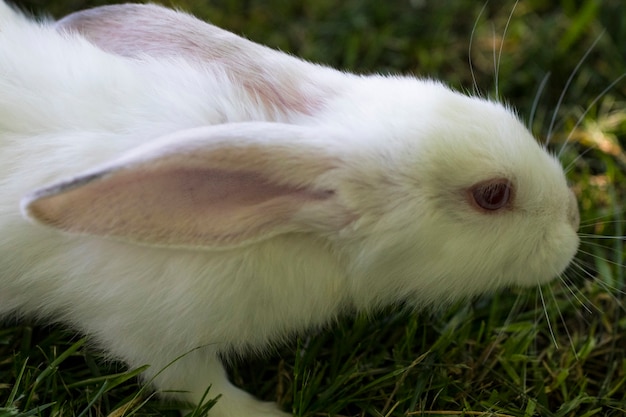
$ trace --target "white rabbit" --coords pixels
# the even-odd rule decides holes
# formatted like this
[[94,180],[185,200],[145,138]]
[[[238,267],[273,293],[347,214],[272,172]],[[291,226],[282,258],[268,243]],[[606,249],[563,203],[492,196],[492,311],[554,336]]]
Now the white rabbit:
[[28,315],[66,324],[89,335],[101,348],[132,366],[151,365],[146,374],[158,389],[182,391],[186,400],[197,401],[211,384],[210,396],[222,395],[210,416],[279,416],[277,406],[259,402],[229,383],[218,356],[263,350],[296,332],[327,323],[342,313],[405,302],[420,309],[512,285],[531,286],[550,281],[565,269],[577,250],[578,209],[558,161],[541,147],[510,110],[497,103],[456,93],[437,82],[410,77],[358,76],[315,65],[253,43],[179,12],[152,5],[108,6],[74,14],[58,22],[32,22],[0,2],[0,313],[3,317]]

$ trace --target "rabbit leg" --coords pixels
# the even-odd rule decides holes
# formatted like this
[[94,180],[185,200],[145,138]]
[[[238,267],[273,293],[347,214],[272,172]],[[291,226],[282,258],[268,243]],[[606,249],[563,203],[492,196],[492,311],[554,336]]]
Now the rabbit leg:
[[194,351],[180,358],[163,369],[158,374],[153,376],[156,388],[165,392],[177,391],[182,399],[196,405],[202,401],[207,389],[209,389],[204,401],[219,397],[216,404],[209,410],[208,417],[286,417],[292,415],[279,410],[278,405],[274,403],[261,401],[239,388],[233,385],[229,380],[223,365],[217,355],[207,354],[200,351]]
[[[272,402],[263,402],[253,397],[253,396],[231,384],[221,363],[216,363],[212,368],[212,385],[209,394],[209,398],[214,398],[214,395],[221,395],[217,402],[209,412],[209,417],[286,417],[292,415],[279,410],[278,405]],[[194,399],[197,403],[202,399],[199,397]],[[197,396],[199,394],[193,393]]]

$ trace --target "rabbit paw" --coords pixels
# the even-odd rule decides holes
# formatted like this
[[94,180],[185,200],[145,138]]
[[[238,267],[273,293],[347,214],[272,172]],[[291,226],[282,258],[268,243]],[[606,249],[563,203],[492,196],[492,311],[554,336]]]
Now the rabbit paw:
[[[241,398],[236,401],[232,399],[220,398],[217,403],[209,412],[208,417],[290,417],[292,414],[281,411],[275,403],[271,402],[263,402],[246,395],[246,398]],[[224,400],[231,400],[229,401],[222,401]]]

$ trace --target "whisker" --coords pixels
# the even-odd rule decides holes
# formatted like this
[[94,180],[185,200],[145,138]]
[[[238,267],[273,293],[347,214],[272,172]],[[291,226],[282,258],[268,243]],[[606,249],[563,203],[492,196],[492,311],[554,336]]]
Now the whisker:
[[615,236],[607,235],[589,234],[583,233],[578,233],[579,237],[587,239],[600,239],[609,240],[625,240],[626,236],[622,235],[613,235]]
[[[535,319],[533,325],[536,332],[538,331],[541,319],[541,313],[537,314],[537,312],[539,309],[539,291],[535,291],[534,296],[535,294],[535,299],[534,308],[533,312],[535,313]],[[536,352],[538,349],[537,342],[538,344],[538,339],[536,336],[534,339],[534,348]],[[544,310],[544,314],[546,314],[545,312]]]
[[[603,288],[608,294],[614,295],[614,298],[617,299],[613,293],[617,293],[619,295],[626,295],[626,291],[611,285],[607,283],[602,281],[598,281],[597,284]],[[620,309],[621,307],[625,312],[626,310],[626,305],[620,305]]]
[[[582,266],[580,262],[576,260],[572,262],[572,266],[576,267],[580,272],[582,277],[590,280],[595,284],[601,287],[607,294],[612,296],[616,299],[615,294],[620,295],[626,295],[626,290],[620,288],[612,284],[593,275]],[[591,305],[597,310],[602,313],[604,311],[596,307],[585,295],[585,299],[589,300]],[[626,304],[621,307],[626,311]]]
[[[599,285],[609,293],[615,292],[616,293],[622,295],[626,295],[626,291],[600,280],[598,280],[595,282]],[[625,310],[626,312],[626,306],[622,306]]]
[[541,286],[538,286],[541,303],[543,307],[544,314],[546,319],[548,328],[553,342],[556,349],[558,350],[559,346],[549,317],[543,293]]
[[[583,299],[580,298],[578,294],[574,291],[569,283],[561,276],[560,280],[563,285],[579,304],[581,307],[591,314],[592,310],[587,306],[587,303],[593,305],[589,299],[579,290],[578,291]],[[575,267],[583,269],[580,265],[576,264],[572,263]],[[577,273],[574,270],[573,273]],[[578,275],[581,276],[583,275]]]
[[[509,15],[503,32],[499,50],[496,64],[495,69],[495,88],[496,98],[499,98],[499,72],[504,44],[509,27],[514,13],[518,5],[519,1],[520,0],[516,0],[513,6]],[[495,43],[495,36],[494,41]]]
[[[593,249],[598,250],[591,252],[580,249],[579,252],[582,255],[590,256],[592,261],[598,261],[605,262],[610,265],[615,266],[619,268],[623,268],[623,264],[621,258],[623,254],[611,247],[599,244],[586,244]],[[597,264],[586,264],[586,266],[593,270],[593,269],[597,269]],[[614,255],[612,256],[619,258],[615,261],[611,261],[606,258],[610,255]],[[603,255],[598,255],[598,251],[602,251],[606,252],[607,256]],[[585,262],[585,260],[579,259],[580,262]]]
[[579,70],[586,59],[604,34],[603,30],[586,51],[582,58],[581,58],[568,78],[564,87],[560,95],[555,108],[553,112],[552,118],[550,123],[546,140],[546,146],[551,142],[552,135],[558,112],[568,89],[576,74]]
[[478,94],[479,90],[474,70],[472,58],[472,52],[473,40],[477,27],[479,21],[481,17],[485,10],[488,3],[488,0],[484,2],[484,3],[475,21],[470,35],[468,51],[468,55],[469,67],[472,79],[473,85],[474,94]]
[[603,249],[612,251],[616,253],[622,253],[615,249],[613,242],[623,239],[622,236],[593,235],[587,236],[581,236],[581,240],[584,244],[583,247],[586,246]]
[[[623,239],[616,239],[614,245],[615,245],[614,250],[615,248],[616,260],[621,264],[622,264],[624,249]],[[623,273],[624,269],[621,267],[617,269],[617,276],[618,282],[623,283],[624,281],[623,277]],[[623,230],[621,221],[620,222],[615,223],[615,230],[618,235],[623,235]],[[611,190],[612,198],[615,199],[615,194],[614,190]],[[620,211],[616,212],[616,216],[621,213]]]
[[[615,87],[620,81],[626,77],[626,73],[623,73],[612,82],[596,96],[579,117],[577,121],[570,131],[569,135],[565,139],[558,153],[557,154],[559,158],[562,154],[566,145],[570,140],[575,131],[582,122],[584,118],[597,102],[606,95],[606,93]],[[574,159],[565,169],[566,172],[568,172],[571,166],[575,164],[579,159],[593,148],[588,148]]]
[[598,221],[607,218],[613,218],[617,214],[622,214],[615,211],[611,213],[601,216],[583,221],[580,223],[580,227],[588,227],[600,225],[609,225],[613,224],[626,223],[626,220],[616,220]]
[[498,78],[498,65],[497,60],[498,58],[496,52],[497,48],[496,41],[496,33],[494,24],[492,22],[491,29],[492,27],[493,53],[493,60],[495,79],[495,98],[499,100]]
[[[533,123],[534,125],[534,120],[538,106],[541,95],[542,96],[548,81],[552,73],[548,72],[543,78],[540,83],[536,92],[532,103],[528,125],[529,130],[532,131]],[[544,146],[545,148],[545,143]]]
[[579,252],[589,256],[595,259],[603,260],[612,265],[620,267],[623,267],[623,263],[617,261],[613,261],[599,255],[580,249],[579,248]]
[[[579,277],[588,281],[595,282],[599,279],[588,270],[589,267],[584,264],[586,263],[577,260],[572,261],[572,265],[578,269],[578,272],[572,271],[574,273]],[[589,298],[587,297],[581,292],[581,294],[586,300],[590,302]]]
[[577,361],[579,359],[578,355],[576,351],[574,342],[572,337],[567,326],[567,323],[562,313],[561,308],[559,308],[558,303],[555,296],[553,291],[552,291],[551,287],[549,287],[550,293],[555,305],[555,307],[563,325],[566,334],[572,348],[572,350]]
[[[586,312],[593,315],[592,307],[596,312],[601,313],[602,311],[586,294],[583,289],[573,283],[571,279],[566,275],[560,275],[559,278],[562,285]],[[570,267],[566,272],[571,275],[573,274],[576,278],[594,282],[598,279],[590,273],[584,262],[576,258],[572,260]]]
[[[616,299],[614,293],[616,292],[621,295],[626,295],[626,292],[603,281],[594,276],[585,269],[580,263],[575,260],[571,265],[579,270],[577,275],[590,281],[599,286],[609,295]],[[585,304],[581,304],[589,314],[593,314],[594,313],[587,307],[591,305],[598,314],[603,314],[606,312],[594,303],[589,297],[584,294],[582,290],[576,287],[579,294],[586,302]],[[571,294],[578,300],[580,299],[574,293]],[[620,307],[626,312],[626,305]]]
[[[588,275],[592,279],[594,284],[599,286],[603,290],[605,294],[611,297],[618,302],[617,304],[621,310],[626,311],[626,304],[620,301],[619,296],[626,296],[626,290],[624,290],[598,278],[593,276],[583,269],[583,272]],[[605,311],[599,308],[594,305],[594,306],[599,313],[604,313]]]

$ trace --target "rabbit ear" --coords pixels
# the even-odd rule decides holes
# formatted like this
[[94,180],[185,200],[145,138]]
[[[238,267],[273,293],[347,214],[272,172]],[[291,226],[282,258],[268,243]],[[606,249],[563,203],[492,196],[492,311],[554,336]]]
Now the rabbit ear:
[[56,29],[62,32],[77,32],[99,47],[109,52],[128,57],[151,56],[172,56],[199,59],[206,55],[218,55],[221,48],[214,51],[210,48],[205,49],[214,37],[218,37],[215,41],[227,44],[237,37],[199,20],[190,15],[155,5],[132,4],[102,6],[73,13],[56,22]]
[[340,200],[336,187],[328,185],[334,181],[333,174],[340,161],[331,155],[314,129],[271,123],[242,123],[216,126],[179,132],[154,144],[137,149],[104,168],[37,191],[23,200],[23,208],[27,215],[37,221],[69,232],[122,238],[142,243],[171,246],[198,247],[235,246],[289,232],[314,232],[324,234],[332,233],[351,223],[356,217]]
[[[154,58],[181,59],[210,71],[216,70],[227,75],[233,83],[240,86],[263,107],[284,112],[295,112],[311,114],[323,107],[323,103],[340,87],[332,82],[334,71],[327,70],[255,43],[181,12],[150,4],[123,4],[99,7],[71,14],[56,23],[57,30],[78,33],[100,48],[110,53],[133,58],[150,57]],[[328,77],[317,77],[324,72]]]

